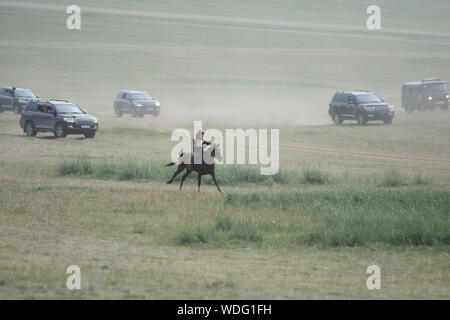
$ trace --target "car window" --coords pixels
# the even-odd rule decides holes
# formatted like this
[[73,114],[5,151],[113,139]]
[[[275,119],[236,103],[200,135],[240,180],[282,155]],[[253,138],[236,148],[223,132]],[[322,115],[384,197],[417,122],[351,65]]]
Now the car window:
[[4,95],[4,89],[2,88],[0,88],[0,95]]
[[123,93],[121,97],[121,99],[126,99],[127,94],[125,93]]
[[423,92],[427,94],[443,92],[447,92],[448,90],[447,84],[445,83],[437,83],[433,84],[423,85]]
[[348,96],[347,94],[341,94],[339,98],[339,102],[347,102]]
[[36,98],[36,96],[31,90],[27,89],[16,88],[15,93],[16,98]]
[[37,103],[35,102],[32,102],[28,103],[26,107],[26,111],[36,111],[37,107]]
[[46,106],[42,104],[38,104],[37,109],[36,111],[39,112],[44,112],[44,107]]
[[339,101],[341,94],[340,93],[336,93],[333,98],[334,103],[335,102],[339,102]]
[[152,100],[151,94],[150,96],[147,92],[137,92],[132,94],[132,99],[135,100]]
[[71,103],[67,103],[63,104],[55,104],[56,110],[58,114],[81,114],[85,113],[76,105]]
[[369,94],[365,94],[359,95],[357,97],[357,101],[360,103],[378,103],[383,101],[376,95],[372,93],[367,93]]
[[51,106],[47,105],[46,108],[46,113],[53,114],[55,113],[55,110],[53,106]]
[[353,95],[349,95],[348,98],[348,100],[347,100],[349,104],[351,104],[355,103],[355,97]]

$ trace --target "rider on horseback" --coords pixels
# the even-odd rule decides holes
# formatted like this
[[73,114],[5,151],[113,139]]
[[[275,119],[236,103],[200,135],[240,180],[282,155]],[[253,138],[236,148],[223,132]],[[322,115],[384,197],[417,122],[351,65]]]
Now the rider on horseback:
[[196,136],[193,140],[193,146],[194,164],[199,164],[203,163],[203,145],[210,145],[212,141],[204,140],[204,135],[205,131],[199,130],[196,135]]

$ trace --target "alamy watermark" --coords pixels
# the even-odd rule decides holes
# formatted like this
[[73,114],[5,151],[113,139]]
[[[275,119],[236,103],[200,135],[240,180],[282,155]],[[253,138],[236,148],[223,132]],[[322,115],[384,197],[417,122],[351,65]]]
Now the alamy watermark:
[[66,13],[70,15],[69,16],[66,21],[66,25],[67,29],[72,30],[80,30],[81,28],[81,8],[77,5],[71,5],[66,8]]
[[79,266],[75,265],[69,265],[66,270],[66,274],[70,274],[71,275],[67,277],[66,284],[67,289],[72,290],[77,289],[77,290],[81,289],[81,270]]
[[[218,129],[208,129],[203,131],[202,126],[202,121],[194,121],[194,134],[198,132],[203,132],[205,137],[214,141],[215,145],[220,145],[225,147],[225,156],[216,163],[223,164],[241,164],[260,165],[260,175],[274,175],[278,173],[279,169],[279,129],[249,129],[245,130],[241,129],[225,129],[225,136],[222,131]],[[180,160],[180,154],[192,151],[192,143],[194,138],[189,130],[183,128],[179,128],[172,131],[171,140],[180,142],[172,148],[171,155],[171,160],[176,163]],[[205,152],[202,157],[194,157],[194,164],[200,164],[203,162],[210,164],[214,162],[214,157]],[[270,154],[268,153],[269,147],[269,134],[270,136]],[[248,153],[246,151],[248,146]]]
[[370,5],[369,7],[368,5],[366,12],[369,16],[366,21],[366,25],[369,30],[377,30],[381,29],[381,10],[379,6],[375,5]]
[[366,272],[367,274],[371,274],[367,279],[366,283],[367,287],[369,290],[376,289],[381,289],[381,271],[379,266],[377,265],[371,265],[367,267]]

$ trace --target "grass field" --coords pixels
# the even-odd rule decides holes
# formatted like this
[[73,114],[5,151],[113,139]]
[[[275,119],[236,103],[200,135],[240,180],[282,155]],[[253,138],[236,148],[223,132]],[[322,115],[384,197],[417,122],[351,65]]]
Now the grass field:
[[[404,113],[400,106],[400,84],[434,75],[450,80],[450,35],[448,31],[449,3],[437,0],[426,7],[421,1],[381,1],[383,30],[369,33],[365,28],[365,8],[370,4],[357,1],[334,2],[274,1],[156,1],[77,1],[82,10],[82,30],[70,31],[65,28],[65,1],[41,0],[49,6],[25,1],[0,2],[0,84],[31,88],[43,97],[69,98],[99,118],[100,129],[94,140],[73,136],[56,140],[52,134],[39,134],[34,138],[25,137],[18,124],[19,117],[9,112],[0,113],[0,299],[145,299],[302,299],[335,298],[352,299],[450,299],[450,112]],[[207,176],[198,194],[195,178],[189,178],[180,193],[177,179],[172,186],[165,184],[175,169],[162,166],[170,161],[172,129],[181,127],[193,130],[193,120],[203,120],[203,128],[280,128],[280,174],[263,178],[257,166],[218,166],[217,177],[225,195],[219,194]],[[397,107],[393,125],[373,123],[363,128],[349,122],[339,127],[332,125],[327,113],[329,100],[337,89],[372,89]],[[162,112],[159,118],[115,118],[111,103],[118,90],[127,88],[147,89],[162,102]],[[366,268],[373,263],[381,267],[381,290],[366,289]],[[79,265],[82,273],[82,290],[67,290],[67,265]]]

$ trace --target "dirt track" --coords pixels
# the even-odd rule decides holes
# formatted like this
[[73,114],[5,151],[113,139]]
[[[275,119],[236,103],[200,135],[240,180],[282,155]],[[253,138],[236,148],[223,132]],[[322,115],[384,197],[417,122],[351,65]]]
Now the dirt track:
[[345,150],[339,150],[320,147],[310,146],[298,144],[281,143],[280,146],[282,148],[305,152],[309,152],[338,155],[351,156],[370,158],[380,159],[387,160],[403,160],[416,161],[437,162],[450,163],[450,159],[440,158],[416,157],[401,155],[380,153],[368,152]]
[[[86,13],[91,13],[111,15],[165,19],[184,21],[188,21],[203,22],[215,24],[226,24],[246,26],[254,26],[263,27],[268,31],[274,28],[284,28],[298,30],[322,31],[345,32],[367,32],[366,26],[337,25],[329,24],[308,23],[295,21],[286,21],[259,19],[253,19],[230,17],[170,13],[141,11],[136,10],[89,7],[83,6],[82,11]],[[383,28],[383,34],[406,35],[440,38],[450,38],[450,32],[435,32],[396,28]],[[0,1],[0,7],[7,7],[61,11],[65,12],[67,6],[41,3],[22,2],[18,3],[10,1]]]

